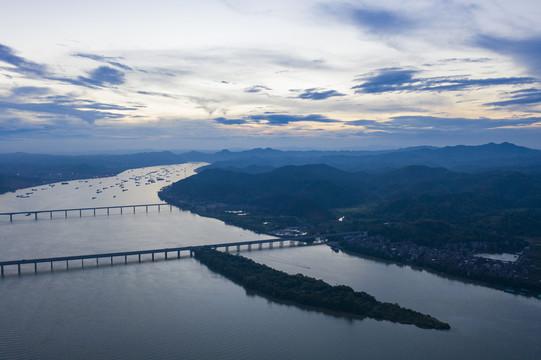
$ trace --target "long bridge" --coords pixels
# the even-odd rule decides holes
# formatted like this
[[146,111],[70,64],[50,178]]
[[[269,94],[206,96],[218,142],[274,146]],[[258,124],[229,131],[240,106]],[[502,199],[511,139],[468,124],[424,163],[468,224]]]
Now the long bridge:
[[347,232],[345,233],[327,234],[323,235],[303,236],[257,240],[223,243],[207,245],[199,245],[169,248],[103,253],[82,255],[29,259],[6,261],[0,261],[0,268],[1,276],[4,276],[5,267],[17,267],[17,273],[21,275],[21,267],[24,265],[33,265],[34,273],[38,272],[38,264],[47,263],[50,265],[50,271],[53,271],[55,263],[65,263],[65,269],[69,270],[69,262],[80,261],[81,267],[85,266],[85,260],[95,260],[95,265],[99,267],[99,259],[108,259],[112,267],[115,258],[123,259],[126,265],[129,258],[136,258],[140,264],[143,255],[150,255],[152,260],[155,261],[155,254],[163,254],[166,261],[172,253],[179,260],[182,253],[189,253],[189,257],[193,256],[194,251],[204,248],[223,249],[228,252],[230,247],[236,248],[239,252],[243,246],[250,251],[254,245],[263,250],[263,244],[268,244],[268,248],[273,248],[274,243],[279,243],[280,248],[285,244],[283,243],[289,241],[289,246],[310,245],[326,244],[326,237],[331,236],[341,236],[358,234],[361,232]]
[[165,203],[157,203],[153,204],[124,205],[123,205],[112,206],[92,207],[77,208],[63,209],[41,210],[22,211],[14,212],[8,212],[0,213],[0,216],[9,216],[10,222],[13,222],[13,217],[16,215],[23,215],[28,216],[33,215],[35,220],[38,220],[38,214],[47,213],[49,214],[49,219],[53,219],[53,213],[63,213],[65,218],[67,218],[69,213],[78,212],[81,218],[84,212],[92,212],[94,217],[96,216],[96,212],[101,210],[109,215],[112,209],[119,209],[121,215],[125,209],[133,209],[134,214],[137,208],[143,208],[144,206],[146,212],[148,213],[149,208],[157,208],[159,213],[162,207],[169,207],[169,210],[172,211],[172,205]]

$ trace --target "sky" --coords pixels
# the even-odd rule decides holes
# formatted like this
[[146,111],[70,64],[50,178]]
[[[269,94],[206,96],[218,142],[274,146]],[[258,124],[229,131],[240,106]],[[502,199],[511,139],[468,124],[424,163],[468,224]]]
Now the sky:
[[541,149],[541,2],[534,0],[369,0],[363,1],[153,0],[96,0],[83,2],[70,0],[3,0],[0,26],[0,152],[76,153],[123,150],[203,150],[269,147],[284,149],[382,149],[424,145],[441,146],[462,144],[471,145],[505,141]]

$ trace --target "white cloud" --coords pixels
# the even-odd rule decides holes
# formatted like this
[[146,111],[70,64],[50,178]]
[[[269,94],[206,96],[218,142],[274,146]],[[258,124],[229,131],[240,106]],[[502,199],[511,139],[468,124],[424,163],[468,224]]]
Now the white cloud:
[[[52,0],[48,2],[22,0],[4,4],[0,32],[6,34],[0,49],[0,88],[5,96],[1,99],[0,124],[16,130],[17,124],[46,122],[49,127],[38,129],[43,137],[55,133],[54,126],[67,118],[83,121],[88,126],[109,126],[109,130],[126,126],[143,129],[149,133],[163,119],[175,118],[176,130],[167,134],[178,139],[209,141],[208,132],[224,137],[243,135],[278,140],[286,130],[304,137],[312,136],[317,143],[323,128],[328,140],[343,133],[345,125],[314,121],[310,124],[304,121],[264,127],[259,123],[229,122],[227,127],[211,119],[253,119],[272,112],[306,120],[312,114],[339,121],[367,118],[385,121],[402,116],[461,118],[528,118],[541,111],[541,102],[537,102],[540,86],[537,62],[540,50],[541,26],[537,19],[541,5],[531,1],[418,1],[293,1],[256,2],[244,0],[201,1],[131,1],[128,7],[117,2],[101,0],[86,3]],[[393,68],[410,75],[409,80],[378,92],[378,73]],[[189,134],[182,124],[198,130]],[[18,138],[30,129],[25,125]]]

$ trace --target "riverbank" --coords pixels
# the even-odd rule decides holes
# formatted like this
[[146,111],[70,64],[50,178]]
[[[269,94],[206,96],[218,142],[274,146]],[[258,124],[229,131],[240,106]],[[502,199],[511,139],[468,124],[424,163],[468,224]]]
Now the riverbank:
[[[475,252],[468,244],[461,247],[459,243],[449,244],[448,248],[440,249],[423,247],[408,241],[398,242],[390,242],[384,237],[376,234],[368,236],[372,241],[366,241],[367,235],[344,239],[334,239],[342,250],[346,250],[353,255],[368,256],[378,261],[387,261],[414,266],[418,268],[465,282],[473,283],[524,296],[536,296],[541,293],[541,283],[537,284],[537,268],[535,264],[535,250],[533,246],[524,250],[520,260],[513,265],[503,261],[476,257]],[[263,214],[253,211],[225,211],[229,208],[224,204],[210,204],[176,201],[162,190],[159,195],[160,199],[201,216],[218,219],[229,225],[235,226],[261,234],[275,234],[288,229],[310,232],[310,224],[295,217],[289,216],[275,216]],[[483,242],[478,242],[479,251],[483,251]],[[323,230],[320,223],[317,230]]]
[[399,242],[392,242],[382,236],[365,234],[363,235],[349,236],[337,241],[334,245],[353,254],[357,254],[396,263],[404,264],[451,277],[467,282],[471,282],[501,290],[526,296],[536,296],[541,293],[541,283],[536,282],[537,269],[532,259],[534,252],[530,247],[526,247],[516,261],[512,262],[482,257],[476,255],[484,244],[479,242],[474,248],[471,244],[464,244],[458,243],[448,244],[443,248],[439,249],[422,246],[407,241]]

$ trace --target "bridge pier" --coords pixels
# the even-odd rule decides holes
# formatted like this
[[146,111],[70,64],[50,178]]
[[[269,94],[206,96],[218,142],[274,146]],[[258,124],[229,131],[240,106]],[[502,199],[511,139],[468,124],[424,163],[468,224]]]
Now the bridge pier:
[[69,260],[66,260],[66,270],[69,270]]
[[21,272],[21,264],[18,264],[18,273],[20,276]]
[[127,255],[123,256],[125,257],[125,264],[127,264]]
[[67,210],[63,211],[65,212],[65,218],[67,218]]
[[34,262],[34,272],[37,273],[37,262]]
[[8,215],[10,216],[10,222],[14,221],[13,220],[13,214]]
[[52,219],[52,211],[50,211],[50,219]]
[[82,217],[82,209],[79,209],[80,217]]
[[177,253],[177,258],[180,259],[180,250],[178,250]]
[[138,261],[140,264],[141,260],[141,254],[138,254]]
[[148,213],[148,205],[145,206],[146,209],[146,213]]
[[37,216],[38,213],[36,212],[34,212],[34,219],[37,220],[38,219]]
[[168,253],[166,250],[164,254],[165,256],[165,260],[169,259],[168,258]]
[[152,260],[154,263],[154,259],[155,255],[154,257],[155,253],[153,251],[152,253]]
[[133,208],[133,213],[135,214],[136,207],[134,205]]
[[93,212],[93,216],[96,216],[96,210],[94,207]]
[[109,215],[110,209],[111,208],[107,207],[107,215]]
[[121,205],[120,209],[120,213],[122,216],[123,212],[123,208]]
[[229,246],[226,246],[225,248],[225,252],[229,252]]
[[240,245],[237,245],[237,252],[240,252]]
[[160,212],[160,205],[158,205],[158,212]]

